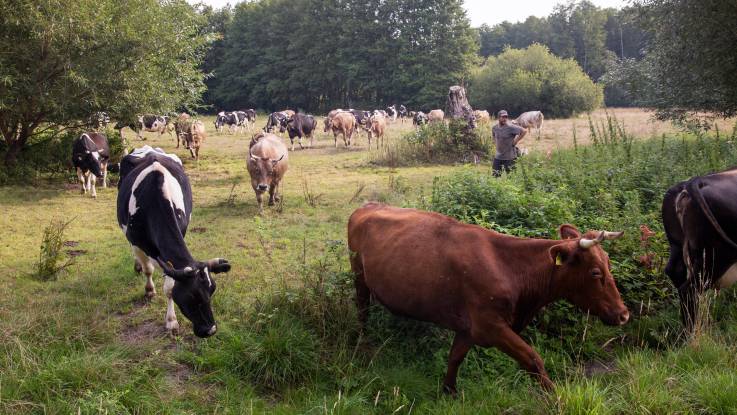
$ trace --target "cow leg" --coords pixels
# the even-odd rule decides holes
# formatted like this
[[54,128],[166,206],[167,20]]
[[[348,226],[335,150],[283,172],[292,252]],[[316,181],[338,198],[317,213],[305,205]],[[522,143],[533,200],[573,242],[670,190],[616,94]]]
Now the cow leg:
[[90,189],[91,195],[94,198],[98,197],[97,196],[96,189],[96,185],[97,177],[93,174],[90,172],[87,177],[88,183],[88,188]]
[[300,136],[302,135],[298,136],[298,142],[300,146],[301,149],[304,149],[304,147],[302,143],[302,136]]
[[478,336],[483,339],[493,332],[494,338],[490,340],[490,344],[498,348],[503,352],[516,360],[524,370],[528,372],[532,377],[537,379],[546,390],[552,390],[554,386],[547,373],[544,367],[544,363],[539,354],[508,326],[501,326],[499,330],[486,330],[482,333],[473,333],[474,338]]
[[257,191],[256,194],[256,198],[259,208],[259,212],[260,214],[263,213],[263,193]]
[[456,334],[449,354],[447,371],[443,383],[443,392],[448,393],[454,396],[457,394],[456,385],[457,374],[460,366],[473,344],[472,340],[467,333],[457,332]]
[[81,194],[85,194],[86,192],[86,178],[84,174],[81,169],[77,166],[77,173],[81,186]]
[[370,290],[366,284],[363,265],[358,253],[350,253],[350,259],[351,267],[354,274],[354,284],[356,291],[356,301],[358,314],[358,318],[363,327],[365,327],[367,323],[370,304]]
[[154,297],[156,293],[155,288],[152,277],[154,269],[154,264],[148,257],[139,247],[132,246],[134,257],[136,261],[136,265],[140,265],[141,268],[145,275],[147,279],[145,287],[145,296],[148,300]]
[[108,162],[106,161],[107,162],[101,163],[102,171],[102,186],[103,188],[107,188],[107,177],[108,169],[107,171],[108,166]]
[[163,287],[164,294],[167,298],[167,308],[165,320],[165,326],[167,330],[173,333],[177,333],[179,329],[179,325],[177,320],[172,293],[175,284],[175,280],[168,276],[165,276]]
[[336,150],[338,148],[337,139],[337,135],[338,134],[334,133],[334,138],[335,146]]
[[291,151],[294,151],[294,139],[290,137],[291,147]]

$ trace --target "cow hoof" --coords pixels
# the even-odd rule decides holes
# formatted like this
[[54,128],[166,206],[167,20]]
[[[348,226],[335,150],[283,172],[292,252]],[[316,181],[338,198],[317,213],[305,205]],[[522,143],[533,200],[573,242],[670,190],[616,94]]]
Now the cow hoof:
[[268,202],[268,206],[274,206],[274,204],[275,204],[273,200],[271,200]]
[[150,300],[154,298],[156,294],[155,288],[151,290],[146,290],[145,295],[146,300]]
[[449,395],[454,398],[457,396],[457,391],[455,387],[453,386],[447,385],[443,385],[443,393],[447,395]]
[[167,321],[166,324],[166,330],[170,332],[173,336],[174,335],[178,334],[179,330],[179,325],[177,320],[172,320],[174,321]]
[[142,271],[142,267],[138,262],[134,262],[134,271],[138,274],[140,274]]

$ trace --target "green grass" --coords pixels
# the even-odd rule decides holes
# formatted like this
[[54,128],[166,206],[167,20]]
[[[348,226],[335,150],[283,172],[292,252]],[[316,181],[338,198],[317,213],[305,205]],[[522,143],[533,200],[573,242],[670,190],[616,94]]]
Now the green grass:
[[[164,331],[165,300],[159,295],[149,304],[143,302],[145,280],[134,273],[130,250],[115,220],[116,188],[98,189],[97,201],[80,195],[72,176],[38,179],[30,185],[0,187],[0,365],[0,413],[166,413],[387,414],[391,413],[488,414],[734,413],[737,365],[735,291],[724,290],[712,304],[712,329],[694,342],[685,343],[677,336],[678,314],[671,297],[656,310],[636,312],[632,323],[621,329],[607,328],[592,319],[580,321],[553,336],[557,325],[523,332],[541,354],[558,388],[546,395],[506,356],[492,349],[474,349],[461,367],[457,400],[439,392],[451,336],[441,329],[395,317],[376,306],[365,334],[358,331],[345,240],[347,218],[364,200],[375,199],[398,205],[428,207],[433,203],[433,177],[488,172],[490,166],[423,165],[398,169],[373,166],[363,133],[357,149],[334,148],[332,139],[319,135],[318,148],[290,153],[290,169],[284,182],[283,211],[270,208],[260,217],[245,167],[249,136],[209,136],[196,163],[167,136],[145,142],[180,154],[192,182],[195,208],[186,242],[196,258],[226,257],[234,264],[230,274],[219,276],[213,306],[220,330],[216,336],[203,340],[192,337],[190,324],[179,314],[183,334],[172,339]],[[53,281],[44,282],[34,278],[44,228],[53,220],[70,221],[64,239],[80,243],[72,249],[87,251]],[[529,179],[515,178],[503,186],[542,181],[533,169],[549,172],[554,168],[542,161],[530,167]],[[553,203],[556,211],[528,216],[546,229],[545,214],[568,214],[568,207]],[[623,173],[633,181],[654,177],[643,165]],[[411,126],[390,125],[390,138],[397,141]],[[597,218],[573,209],[571,218],[593,222]],[[576,155],[563,151],[554,162],[574,162]],[[705,158],[716,165],[726,156],[705,152]],[[625,281],[634,268],[622,267],[617,276]],[[593,361],[603,362],[607,370],[591,371]],[[521,193],[507,192],[510,203],[521,200]]]

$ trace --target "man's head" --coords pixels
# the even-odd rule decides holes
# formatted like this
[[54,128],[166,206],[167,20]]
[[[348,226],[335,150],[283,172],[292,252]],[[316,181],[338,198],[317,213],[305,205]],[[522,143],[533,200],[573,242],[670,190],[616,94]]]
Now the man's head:
[[499,124],[502,125],[506,125],[508,121],[508,114],[506,110],[501,110],[498,112],[498,116]]

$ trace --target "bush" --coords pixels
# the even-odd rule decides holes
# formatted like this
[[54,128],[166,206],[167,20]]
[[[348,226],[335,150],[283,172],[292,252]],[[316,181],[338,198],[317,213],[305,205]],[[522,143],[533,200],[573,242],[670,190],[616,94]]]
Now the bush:
[[421,163],[443,163],[466,162],[487,158],[492,148],[491,136],[488,127],[481,127],[468,131],[466,121],[452,120],[446,124],[442,122],[427,124],[404,136],[398,141],[390,142],[374,156],[373,163],[393,167],[401,165],[411,165]]
[[535,43],[526,49],[508,49],[498,56],[489,58],[485,65],[477,69],[472,78],[468,93],[473,106],[495,111],[505,109],[515,114],[531,110],[540,110],[548,116],[566,118],[581,112],[591,111],[601,106],[603,101],[603,89],[589,78],[573,59],[562,59],[551,54],[547,47]]
[[[595,144],[590,147],[554,152],[549,159],[543,156],[527,156],[520,160],[515,171],[501,179],[492,179],[490,170],[470,169],[434,181],[430,209],[452,216],[460,220],[517,236],[558,238],[555,228],[564,223],[573,223],[583,231],[590,229],[625,231],[624,239],[607,245],[614,274],[623,297],[632,310],[662,310],[674,300],[673,287],[661,270],[668,257],[668,245],[663,231],[660,212],[663,194],[672,184],[690,177],[724,169],[737,163],[737,143],[720,139],[716,136],[686,136],[634,142],[614,118],[600,125],[591,124]],[[568,340],[575,339],[585,323],[583,314],[574,312],[568,304],[559,303],[540,316],[533,325],[544,335],[537,340],[546,341],[563,335]],[[641,246],[639,227],[643,223],[655,231],[656,235],[646,247]],[[638,257],[647,253],[654,254],[655,269],[647,269],[638,264]],[[572,343],[572,351],[581,347]]]
[[[0,185],[16,183],[25,183],[31,180],[41,178],[71,178],[75,176],[72,163],[72,148],[74,140],[78,138],[82,132],[81,130],[68,130],[64,132],[48,131],[34,137],[19,155],[16,165],[12,170],[0,169]],[[111,163],[119,162],[123,154],[124,146],[119,130],[109,129],[102,132],[108,139],[111,155]]]
[[73,263],[71,259],[60,265],[64,257],[62,250],[64,238],[64,232],[71,222],[63,222],[58,220],[54,220],[48,225],[44,229],[42,242],[40,248],[39,259],[37,266],[36,277],[42,281],[55,280],[59,272]]

